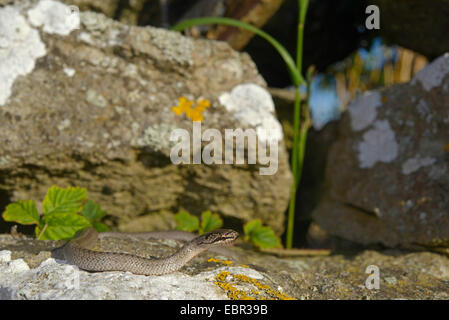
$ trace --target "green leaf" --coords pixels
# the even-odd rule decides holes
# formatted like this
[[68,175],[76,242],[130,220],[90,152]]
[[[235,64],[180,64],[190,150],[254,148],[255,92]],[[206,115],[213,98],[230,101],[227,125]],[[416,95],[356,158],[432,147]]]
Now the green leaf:
[[260,219],[256,219],[246,223],[245,225],[244,223],[244,232],[246,240],[250,240],[249,239],[254,231],[262,227],[262,223]]
[[43,228],[46,228],[45,224],[44,219],[41,219],[40,221],[35,228],[35,236],[37,240],[41,240],[43,236],[39,237]]
[[281,243],[279,238],[277,237],[272,229],[268,227],[263,227],[259,229],[254,233],[253,234],[251,238],[253,243],[261,248],[270,248],[281,247]]
[[261,220],[254,220],[244,225],[245,239],[252,242],[252,243],[260,248],[268,248],[281,247],[280,239],[276,235],[272,229],[266,226],[262,226]]
[[39,213],[38,213],[35,202],[33,200],[29,200],[25,201],[19,200],[18,202],[14,203],[8,205],[2,215],[3,219],[6,221],[12,221],[27,225],[38,224],[40,219]]
[[98,220],[102,218],[106,213],[106,212],[101,209],[100,205],[89,199],[83,207],[82,211],[82,215],[92,222],[95,220]]
[[48,191],[43,201],[43,209],[44,215],[50,215],[58,213],[76,213],[80,211],[85,200],[87,195],[86,189],[78,187],[70,187],[63,189],[56,186],[52,186]]
[[191,232],[193,232],[199,229],[199,219],[196,217],[185,211],[181,211],[175,215],[175,220],[177,224],[176,229]]
[[93,222],[92,224],[94,228],[97,232],[106,232],[110,230],[110,228],[106,225],[102,223],[98,222]]
[[206,211],[202,213],[201,217],[201,221],[200,234],[206,233],[219,228],[223,226],[223,221],[219,216],[218,214],[213,214],[209,211]]
[[86,218],[78,214],[68,212],[64,213],[58,212],[59,213],[48,215],[43,217],[43,224],[37,226],[35,231],[36,235],[40,234],[43,228],[45,229],[40,239],[43,240],[54,240],[69,239],[73,237],[77,232],[90,226],[91,224]]

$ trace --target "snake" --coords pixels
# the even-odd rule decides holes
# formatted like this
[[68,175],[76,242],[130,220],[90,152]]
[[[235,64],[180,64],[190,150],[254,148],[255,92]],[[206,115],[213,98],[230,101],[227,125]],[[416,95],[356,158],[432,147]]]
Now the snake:
[[[94,228],[90,227],[75,235],[75,237],[69,241],[62,247],[54,249],[52,253],[55,256],[62,254],[68,263],[76,266],[81,269],[92,272],[109,271],[126,271],[140,275],[162,275],[171,273],[180,269],[197,255],[206,250],[216,250],[220,246],[232,244],[239,236],[238,232],[230,229],[217,229],[207,233],[197,236],[187,232],[177,231],[146,232],[138,233],[104,232],[98,233]],[[98,238],[104,238],[104,237],[150,239],[171,238],[169,239],[187,241],[178,251],[166,257],[158,258],[147,258],[126,253],[110,252],[104,252],[92,250],[96,243]]]

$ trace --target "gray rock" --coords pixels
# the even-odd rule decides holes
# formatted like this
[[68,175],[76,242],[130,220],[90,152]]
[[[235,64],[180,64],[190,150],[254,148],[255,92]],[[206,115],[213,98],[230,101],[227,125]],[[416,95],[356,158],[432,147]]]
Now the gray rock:
[[313,218],[319,226],[331,235],[363,244],[374,244],[379,243],[389,246],[403,246],[408,247],[425,246],[437,249],[449,247],[449,154],[448,150],[449,136],[449,54],[445,54],[420,71],[410,83],[398,85],[366,93],[354,101],[340,123],[337,141],[332,145],[327,162],[325,182],[327,189],[321,201],[313,213]]
[[[207,252],[202,253],[177,272],[162,276],[142,276],[124,272],[111,272],[89,273],[78,269],[62,261],[51,258],[49,250],[59,244],[49,241],[42,241],[14,238],[8,235],[0,235],[0,299],[249,299],[430,299],[449,299],[449,258],[430,252],[407,253],[393,250],[383,252],[365,251],[347,256],[336,254],[329,256],[281,258],[240,248],[241,242],[233,249],[239,256],[232,259]],[[99,250],[128,252],[144,256],[165,256],[181,245],[173,241],[164,240],[117,242],[102,239],[99,245]],[[379,289],[369,289],[366,285],[371,270],[377,267],[379,272]]]
[[[92,12],[81,12],[79,21],[71,16],[67,6],[55,0],[34,0],[0,8],[0,25],[0,147],[0,193],[9,195],[9,200],[30,199],[41,201],[48,188],[55,184],[62,187],[74,185],[88,189],[88,196],[102,205],[109,215],[109,222],[122,230],[172,229],[174,222],[172,214],[183,207],[195,215],[209,209],[239,224],[258,217],[280,234],[283,230],[284,220],[292,180],[279,123],[274,115],[273,102],[265,87],[265,83],[248,55],[234,51],[226,43],[191,39],[174,32],[148,27],[144,28],[125,25]],[[174,165],[170,160],[170,153],[174,144],[169,138],[174,129],[185,129],[192,134],[192,121],[183,115],[175,115],[172,109],[183,95],[191,100],[208,99],[212,106],[203,112],[202,131],[211,128],[219,130],[223,137],[225,128],[237,129],[271,130],[279,143],[278,159],[272,163],[278,167],[275,175],[261,175],[262,163],[237,165]]]
[[[193,299],[197,300],[216,299],[220,300],[239,297],[254,296],[270,298],[274,294],[280,297],[288,297],[283,288],[265,271],[259,271],[244,265],[239,261],[244,256],[240,250],[234,249],[232,261],[227,257],[214,255],[206,252],[195,258],[179,271],[167,275],[157,276],[147,276],[137,275],[127,272],[104,272],[90,273],[68,264],[63,260],[54,260],[61,257],[50,257],[50,250],[59,245],[57,241],[39,241],[28,239],[16,239],[3,235],[0,239],[1,248],[10,249],[0,251],[0,299],[165,299]],[[97,245],[100,250],[116,252],[127,252],[149,258],[167,256],[178,250],[182,244],[172,240],[159,240],[137,241],[126,239],[102,238]],[[258,295],[252,292],[258,286],[267,286],[266,293],[263,289]]]
[[194,299],[198,300],[211,299],[226,299],[226,294],[213,285],[214,274],[206,273],[195,276],[190,276],[179,273],[155,277],[140,276],[124,272],[87,273],[74,266],[56,262],[52,257],[41,263],[37,268],[30,270],[25,262],[21,259],[6,261],[0,266],[3,275],[0,280],[1,285],[0,294],[0,299],[44,299],[48,300],[61,299],[171,299]]

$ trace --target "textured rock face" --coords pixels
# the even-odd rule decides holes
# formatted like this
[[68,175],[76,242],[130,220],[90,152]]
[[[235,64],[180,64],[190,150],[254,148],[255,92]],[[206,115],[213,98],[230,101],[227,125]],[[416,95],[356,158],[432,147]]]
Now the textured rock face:
[[[441,255],[427,252],[409,253],[391,250],[386,252],[364,251],[350,257],[337,254],[330,256],[294,258],[279,258],[239,248],[233,248],[240,257],[232,259],[215,256],[209,252],[202,253],[177,272],[162,276],[144,276],[123,272],[109,272],[89,273],[50,257],[50,249],[56,246],[49,241],[42,241],[14,238],[8,235],[0,235],[0,299],[203,299],[242,299],[246,298],[267,299],[449,299],[449,259]],[[170,240],[138,242],[132,241],[123,243],[103,242],[99,246],[101,250],[117,250],[142,255],[164,256],[174,251],[178,244]],[[379,289],[369,289],[366,285],[368,278],[373,273],[372,266],[379,267]]]
[[[247,259],[240,249],[235,248],[229,253],[233,258],[208,252],[201,253],[178,271],[160,276],[149,276],[137,275],[127,272],[99,272],[89,273],[65,262],[62,257],[51,257],[50,250],[62,244],[55,241],[40,241],[24,238],[14,238],[7,235],[0,235],[0,299],[165,299],[192,299],[196,300],[240,298],[247,297],[288,299],[289,295],[286,291],[290,286],[287,281],[280,281],[279,276],[269,271],[257,271],[250,267],[242,265]],[[125,252],[148,258],[165,257],[177,251],[182,246],[182,242],[166,239],[141,241],[131,237],[127,239],[105,238],[98,241],[96,245],[97,250],[112,252]],[[261,290],[256,294],[257,285],[266,287],[266,290]],[[236,292],[236,285],[240,291]]]
[[330,149],[326,172],[326,184],[328,191],[313,214],[314,220],[330,234],[364,244],[382,243],[388,246],[402,245],[406,246],[419,245],[438,247],[449,247],[449,54],[445,54],[418,73],[410,83],[367,93],[357,99],[349,106],[349,110],[340,124],[338,141]]
[[[91,12],[80,13],[80,20],[74,19],[67,7],[57,1],[44,0],[26,2],[16,6],[0,7],[0,40],[0,192],[12,201],[23,199],[41,200],[50,185],[68,186],[75,185],[87,188],[89,197],[99,202],[111,216],[111,221],[123,230],[163,229],[173,227],[172,213],[182,207],[196,214],[208,209],[241,222],[258,217],[279,232],[283,230],[283,217],[288,201],[291,178],[283,142],[279,141],[277,172],[273,175],[259,175],[260,165],[174,165],[170,160],[172,130],[180,128],[192,132],[192,121],[183,115],[176,115],[172,110],[182,95],[192,100],[207,99],[212,104],[203,114],[202,129],[215,128],[223,134],[225,129],[269,129],[279,133],[280,127],[272,112],[273,104],[270,94],[259,96],[266,85],[248,56],[234,51],[225,43],[189,39],[173,32],[152,28],[142,28],[125,25]],[[255,123],[235,107],[248,109],[259,120]],[[232,95],[236,87],[241,96]],[[257,104],[265,106],[258,113]],[[233,97],[232,106],[225,105]]]

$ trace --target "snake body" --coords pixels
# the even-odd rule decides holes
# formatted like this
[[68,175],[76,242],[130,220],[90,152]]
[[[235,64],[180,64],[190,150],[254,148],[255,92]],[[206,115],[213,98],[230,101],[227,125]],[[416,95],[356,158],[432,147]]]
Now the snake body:
[[[226,229],[219,229],[196,237],[185,243],[183,247],[173,254],[167,257],[150,259],[129,254],[112,252],[103,252],[91,250],[94,246],[98,238],[99,234],[92,228],[88,228],[62,247],[57,249],[62,250],[64,256],[68,263],[73,264],[84,270],[91,271],[128,271],[135,274],[146,275],[158,275],[167,274],[178,270],[198,254],[206,250],[216,248],[217,245],[225,245],[230,244],[236,240],[238,236],[237,231]],[[154,233],[138,233],[134,234],[130,233],[125,234],[115,233],[105,233],[101,236],[123,237],[152,238],[157,238],[161,236]],[[181,232],[173,234],[173,238],[184,239],[187,235]]]

